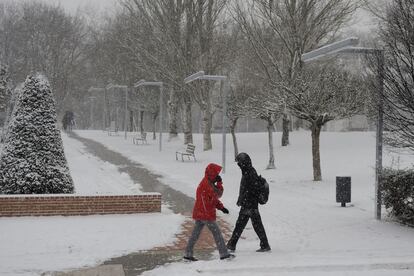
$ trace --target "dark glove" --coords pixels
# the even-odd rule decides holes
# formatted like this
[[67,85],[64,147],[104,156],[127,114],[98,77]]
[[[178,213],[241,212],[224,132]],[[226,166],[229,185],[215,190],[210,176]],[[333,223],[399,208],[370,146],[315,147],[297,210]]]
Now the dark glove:
[[220,175],[217,175],[214,181],[215,182],[222,182],[222,179]]
[[229,210],[226,208],[224,207],[220,210],[225,214],[229,214]]

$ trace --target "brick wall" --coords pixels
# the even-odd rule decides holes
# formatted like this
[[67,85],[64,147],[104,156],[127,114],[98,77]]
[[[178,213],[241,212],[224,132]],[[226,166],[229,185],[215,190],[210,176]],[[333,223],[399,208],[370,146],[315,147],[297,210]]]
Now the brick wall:
[[65,216],[76,215],[117,214],[125,214],[140,213],[157,212],[161,212],[161,195],[157,193],[149,193],[151,194],[133,195],[93,195],[89,196],[71,195],[0,195],[0,217],[21,216],[50,216],[61,215]]

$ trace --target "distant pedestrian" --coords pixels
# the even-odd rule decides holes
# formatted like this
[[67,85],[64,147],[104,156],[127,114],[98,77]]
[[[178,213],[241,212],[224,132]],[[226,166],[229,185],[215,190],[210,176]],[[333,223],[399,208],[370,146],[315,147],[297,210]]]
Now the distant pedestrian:
[[192,261],[198,261],[193,255],[193,250],[203,228],[206,225],[214,237],[220,255],[220,259],[224,259],[233,258],[234,256],[228,252],[226,245],[219,227],[216,222],[216,209],[220,210],[227,215],[229,212],[223,205],[219,199],[223,193],[223,187],[222,180],[219,174],[222,168],[218,164],[210,163],[206,168],[204,176],[197,188],[195,202],[192,216],[195,221],[195,226],[186,248],[184,259]]
[[227,244],[227,248],[231,251],[235,251],[237,243],[250,218],[254,229],[260,240],[260,249],[256,250],[258,252],[265,252],[271,250],[261,218],[258,207],[260,195],[260,190],[257,183],[259,178],[256,171],[252,165],[251,159],[247,153],[241,153],[236,156],[236,161],[241,170],[242,175],[237,206],[241,207],[234,231],[230,239]]

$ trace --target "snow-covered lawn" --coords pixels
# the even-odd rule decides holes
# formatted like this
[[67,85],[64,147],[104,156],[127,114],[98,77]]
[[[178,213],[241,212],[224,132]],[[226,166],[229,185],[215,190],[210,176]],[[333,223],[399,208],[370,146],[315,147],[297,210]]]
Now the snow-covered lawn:
[[[250,224],[244,233],[245,239],[240,240],[236,253],[237,257],[230,262],[211,261],[188,264],[172,264],[147,273],[149,275],[193,275],[197,269],[207,275],[219,274],[238,275],[271,275],[275,271],[283,275],[414,275],[414,229],[385,220],[377,222],[374,218],[374,180],[375,134],[370,132],[358,133],[333,133],[325,132],[321,134],[321,153],[323,182],[312,182],[311,143],[310,132],[292,132],[291,137],[291,146],[283,148],[276,146],[276,170],[264,170],[268,159],[266,133],[244,133],[238,134],[239,149],[250,154],[257,171],[269,180],[271,188],[270,200],[265,206],[261,206],[262,217],[272,249],[272,253],[266,254],[255,253],[259,243]],[[221,135],[213,135],[214,151],[202,152],[202,135],[194,135],[196,150],[197,162],[183,162],[175,160],[175,150],[181,147],[182,141],[178,140],[163,143],[163,152],[158,152],[158,141],[149,141],[149,145],[133,145],[131,134],[126,141],[123,136],[109,136],[101,131],[77,131],[81,136],[99,141],[112,150],[116,151],[163,176],[163,182],[193,197],[205,167],[210,162],[221,163]],[[234,225],[238,212],[236,205],[240,176],[240,172],[233,160],[233,150],[230,137],[228,137],[227,170],[223,177],[225,190],[223,202],[230,211],[230,216],[226,216],[227,220]],[[342,208],[335,201],[335,176],[352,176],[352,204],[347,208]],[[400,167],[412,164],[413,159],[410,155],[399,156],[386,152],[384,164],[398,163]],[[276,133],[274,143],[280,145],[280,133]],[[407,266],[410,270],[401,270]]]
[[[112,215],[98,216],[60,217],[40,217],[0,218],[0,275],[39,275],[45,271],[72,269],[95,265],[114,256],[120,256],[134,251],[150,249],[154,247],[172,242],[183,220],[182,216],[172,214],[170,210],[163,206],[161,214]],[[75,185],[76,193],[81,194],[131,194],[140,192],[140,184],[134,184],[128,175],[120,173],[116,167],[86,153],[82,144],[62,134],[65,148],[65,152]]]

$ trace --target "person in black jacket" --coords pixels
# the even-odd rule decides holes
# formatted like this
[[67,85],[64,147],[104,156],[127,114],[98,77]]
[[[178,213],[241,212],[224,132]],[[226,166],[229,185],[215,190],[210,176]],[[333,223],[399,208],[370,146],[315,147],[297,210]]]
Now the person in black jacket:
[[259,191],[257,185],[258,176],[256,170],[253,168],[251,160],[248,154],[244,153],[241,153],[236,156],[236,161],[242,172],[239,194],[237,205],[241,207],[234,231],[230,239],[227,244],[227,248],[232,251],[235,251],[237,243],[249,219],[251,219],[253,227],[260,240],[260,248],[256,252],[265,252],[271,250],[261,218],[258,207],[258,201]]

